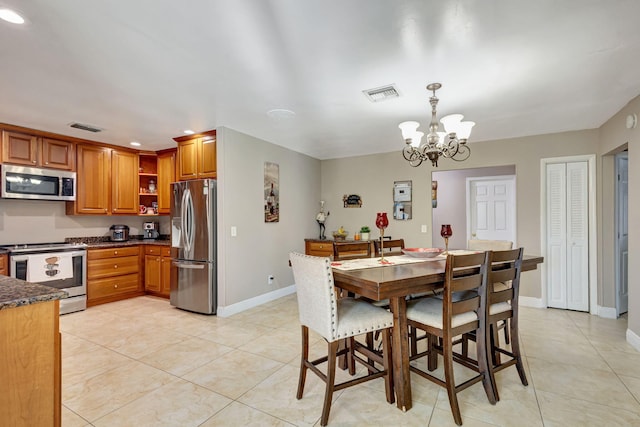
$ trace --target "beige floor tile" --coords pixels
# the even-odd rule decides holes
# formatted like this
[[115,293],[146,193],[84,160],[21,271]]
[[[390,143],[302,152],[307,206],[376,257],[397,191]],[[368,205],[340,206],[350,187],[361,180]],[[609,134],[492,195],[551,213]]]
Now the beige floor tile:
[[95,427],[126,427],[130,426],[143,427],[172,427],[176,426],[185,427],[198,427],[206,420],[229,404],[231,400],[207,389],[183,380],[178,380],[164,385],[93,422]]
[[[452,415],[450,409],[446,409],[434,408],[431,416],[428,420],[428,427],[457,427]],[[470,417],[463,413],[461,413],[464,427],[495,427],[496,424],[487,423]]]
[[193,337],[175,344],[164,347],[141,358],[140,361],[159,369],[163,370],[177,376],[181,376],[200,367],[233,350],[233,348],[199,338]]
[[120,368],[113,369],[93,377],[83,383],[74,384],[64,388],[62,397],[64,405],[79,415],[91,422],[115,410],[157,388],[176,380],[177,378],[164,372],[135,361],[124,362]]
[[83,427],[92,426],[89,422],[78,415],[63,405],[61,412],[62,423],[61,421],[62,427]]
[[638,402],[640,402],[640,379],[635,377],[631,377],[622,375],[618,375],[628,389],[633,395]]
[[186,374],[182,378],[208,388],[211,390],[233,399],[237,398],[255,386],[284,365],[282,363],[243,351],[235,350],[223,355],[209,363]]
[[616,351],[600,351],[600,353],[608,365],[619,375],[632,376],[630,377],[640,378],[640,352],[632,353]]
[[243,427],[250,426],[273,427],[293,427],[294,425],[243,404],[237,402],[233,402],[228,406],[201,425],[200,427]]
[[259,355],[284,363],[288,363],[294,360],[298,361],[301,350],[301,335],[299,331],[293,332],[287,330],[277,329],[266,335],[259,336],[251,340],[237,349]]
[[93,350],[87,352],[75,353],[63,352],[62,365],[62,383],[64,388],[80,383],[84,382],[94,377],[110,370],[118,368],[131,361],[131,359],[112,350],[98,346],[97,345]]
[[251,324],[235,320],[228,320],[224,323],[216,324],[214,328],[200,335],[198,337],[231,347],[237,348],[261,336],[268,335],[272,333],[275,329],[254,324]]
[[629,344],[626,340],[626,336],[624,337],[615,334],[613,335],[592,335],[588,337],[589,342],[599,351],[620,351],[627,352],[633,354],[637,354],[639,351]]
[[612,410],[611,407],[587,401],[571,398],[556,394],[542,391],[538,391],[537,394],[542,414],[545,421],[545,427],[590,427],[613,426],[626,426],[631,427],[640,425],[640,404],[637,411],[630,411],[619,409]]
[[634,411],[637,407],[638,403],[633,397],[616,374],[608,370],[602,370],[590,369],[570,364],[550,363],[544,360],[532,358],[528,358],[533,383],[537,391],[544,391],[562,395],[566,397],[579,399],[610,406],[610,407]]
[[549,362],[558,363],[569,363],[594,369],[609,370],[609,366],[605,362],[599,352],[595,349],[591,343],[573,343],[569,344],[563,341],[547,338],[537,335],[524,335],[522,339],[524,345],[527,349],[527,356],[545,360]]
[[124,335],[119,338],[113,339],[109,342],[109,347],[118,352],[132,358],[137,359],[157,351],[165,347],[177,344],[184,341],[189,338],[189,335],[182,334],[171,330],[163,329],[159,331],[158,328],[146,328],[142,331],[138,330],[135,334],[128,334]]
[[62,339],[62,357],[73,355],[78,355],[87,352],[95,350],[102,347],[85,339],[75,336],[70,333],[64,332],[61,333]]

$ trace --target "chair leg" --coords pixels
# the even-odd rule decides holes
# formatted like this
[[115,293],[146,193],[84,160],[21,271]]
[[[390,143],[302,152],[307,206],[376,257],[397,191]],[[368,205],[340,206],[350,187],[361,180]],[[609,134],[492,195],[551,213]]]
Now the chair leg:
[[[463,425],[456,393],[453,365],[452,345],[450,337],[446,337],[448,338],[443,344],[443,349],[445,384],[447,391],[451,409],[454,420],[457,425]],[[431,342],[431,337],[429,339]]]
[[490,325],[487,330],[476,329],[476,358],[478,365],[478,370],[482,377],[482,381],[485,392],[489,401],[494,406],[499,399],[499,397],[495,378],[494,365],[491,359],[492,359],[494,353],[493,340],[494,336],[491,331],[495,331],[498,327],[495,325]]
[[334,388],[335,381],[336,361],[339,344],[342,340],[339,340],[328,343],[328,356],[325,395],[321,420],[321,426],[327,426]]
[[413,356],[417,354],[417,337],[416,328],[409,326],[409,336],[410,352],[410,356]]
[[[499,334],[498,325],[496,322],[495,324],[491,324],[490,332],[488,333],[492,334],[492,342],[495,347],[499,347],[500,346],[499,341]],[[493,355],[492,357],[493,359],[494,366],[496,366],[500,364],[501,363],[501,359],[500,354],[498,351],[492,351]],[[493,350],[493,347],[489,347],[489,348]]]
[[301,326],[302,338],[302,344],[301,363],[300,367],[298,387],[296,397],[298,400],[302,398],[303,394],[304,387],[306,379],[307,367],[305,363],[308,359],[309,346],[308,331],[308,327],[304,326]]
[[[375,338],[373,332],[368,332],[366,335],[366,346],[369,350],[374,351],[375,349]],[[369,364],[373,364],[375,362],[371,359],[367,359],[367,360]],[[369,374],[373,373],[373,369],[369,369]]]
[[516,361],[516,367],[522,383],[524,386],[528,386],[528,384],[520,350],[519,343],[518,325],[517,318],[512,318],[509,323],[510,323],[511,347],[512,353]]
[[427,333],[427,346],[428,350],[427,361],[427,367],[428,371],[433,371],[437,369],[438,358],[438,354],[435,349],[435,341],[439,337]]
[[511,322],[510,323],[509,319],[505,319],[504,322],[504,334],[505,344],[510,344],[509,331],[510,326],[509,326]]
[[356,373],[355,368],[355,361],[354,357],[355,347],[355,337],[351,337],[346,340],[347,350],[348,348],[347,357],[347,362],[348,370],[349,374],[353,376]]

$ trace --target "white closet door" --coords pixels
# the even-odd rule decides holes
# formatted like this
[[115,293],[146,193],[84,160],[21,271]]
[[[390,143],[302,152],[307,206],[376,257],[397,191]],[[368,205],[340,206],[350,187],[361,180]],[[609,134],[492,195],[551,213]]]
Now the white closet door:
[[567,308],[566,268],[567,264],[566,235],[566,163],[548,164],[546,168],[547,220],[547,248],[545,260],[547,267],[548,298],[547,305],[554,308]]
[[569,163],[548,164],[546,168],[547,180],[547,256],[544,261],[547,265],[548,300],[546,304],[550,307],[584,311],[588,311],[589,307],[588,220],[588,162],[571,162]]
[[567,239],[568,257],[567,280],[567,308],[572,310],[589,311],[589,279],[588,274],[589,270],[588,259],[588,219],[587,162],[567,163]]

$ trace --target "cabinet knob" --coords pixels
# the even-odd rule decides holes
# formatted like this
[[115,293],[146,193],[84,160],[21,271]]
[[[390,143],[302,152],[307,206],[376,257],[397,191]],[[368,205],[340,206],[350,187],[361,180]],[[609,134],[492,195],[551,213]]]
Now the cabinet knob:
[[50,164],[48,163],[50,162],[45,162],[46,165]]
[[114,255],[117,255],[118,253],[118,251],[114,251]]
[[117,264],[113,266],[115,267],[113,268],[117,269],[118,268]]
[[114,288],[117,289],[118,287],[117,283],[116,285],[115,283]]
[[33,160],[32,163],[35,164],[36,164],[36,160]]

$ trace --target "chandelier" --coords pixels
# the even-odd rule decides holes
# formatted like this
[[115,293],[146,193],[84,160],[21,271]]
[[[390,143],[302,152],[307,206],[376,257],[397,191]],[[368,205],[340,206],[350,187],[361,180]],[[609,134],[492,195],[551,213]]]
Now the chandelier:
[[436,107],[439,100],[434,93],[441,88],[441,83],[432,83],[427,86],[427,90],[432,91],[433,95],[429,99],[432,109],[432,115],[426,142],[420,143],[424,133],[416,129],[421,125],[415,121],[408,121],[398,124],[406,144],[403,150],[403,157],[415,168],[428,159],[435,168],[440,157],[449,158],[456,161],[464,161],[470,157],[470,149],[466,144],[475,123],[471,121],[462,121],[464,115],[454,114],[443,117],[440,121],[444,126],[445,132],[438,132],[439,126],[436,117]]

